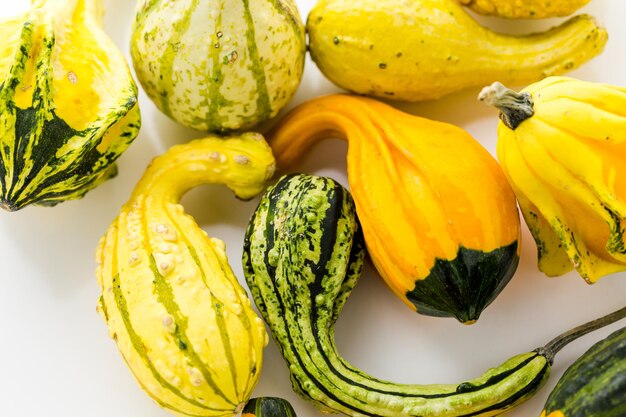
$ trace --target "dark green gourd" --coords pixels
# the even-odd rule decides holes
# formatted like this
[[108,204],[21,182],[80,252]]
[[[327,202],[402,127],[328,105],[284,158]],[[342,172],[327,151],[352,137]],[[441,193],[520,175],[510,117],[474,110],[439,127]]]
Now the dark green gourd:
[[606,338],[596,343],[579,358],[567,369],[547,399],[542,416],[561,417],[621,417],[626,416],[626,326],[614,332]]
[[301,174],[293,174],[282,178],[265,193],[248,226],[245,237],[243,259],[245,276],[253,297],[288,365],[294,390],[304,398],[310,400],[324,411],[339,412],[353,416],[424,417],[495,416],[529,398],[543,383],[548,375],[554,354],[565,344],[574,338],[626,315],[626,309],[566,333],[544,347],[515,356],[476,379],[458,384],[438,385],[410,385],[393,383],[375,378],[350,365],[337,353],[334,340],[334,325],[348,296],[356,284],[362,268],[365,253],[363,239],[351,196],[341,185],[331,179]]
[[281,398],[273,397],[261,397],[259,398],[254,398],[250,399],[243,409],[241,417],[296,417],[296,414],[293,408],[289,402]]

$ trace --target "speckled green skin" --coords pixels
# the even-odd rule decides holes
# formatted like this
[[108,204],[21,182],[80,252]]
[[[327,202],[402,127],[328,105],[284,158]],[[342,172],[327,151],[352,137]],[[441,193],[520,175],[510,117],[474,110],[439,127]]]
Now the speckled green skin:
[[542,349],[515,356],[476,379],[458,384],[406,385],[377,379],[350,365],[337,353],[334,341],[334,325],[348,296],[356,284],[361,271],[364,252],[364,244],[352,199],[347,190],[331,179],[299,174],[284,177],[266,192],[249,224],[244,243],[244,273],[253,297],[289,367],[293,389],[300,395],[325,411],[343,413],[351,416],[424,417],[494,416],[502,413],[527,399],[542,385],[549,373],[550,363]]
[[549,416],[558,411],[562,412],[565,417],[622,417],[626,415],[626,327],[616,331],[606,338],[596,343],[569,367],[559,381],[549,396],[544,407],[544,413]]
[[303,70],[305,53],[305,30],[293,0],[180,0],[174,1],[142,0],[138,3],[131,41],[131,55],[138,79],[148,95],[162,112],[183,125],[200,130],[218,132],[248,129],[272,117],[289,102],[299,85]]

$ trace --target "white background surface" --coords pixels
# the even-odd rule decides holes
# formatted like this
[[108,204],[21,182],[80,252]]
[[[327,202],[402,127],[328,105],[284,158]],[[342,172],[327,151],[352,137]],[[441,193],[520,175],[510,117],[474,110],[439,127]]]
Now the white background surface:
[[[143,127],[138,138],[119,161],[119,176],[94,190],[81,200],[66,202],[54,208],[29,207],[16,213],[0,212],[0,417],[162,417],[171,415],[157,406],[138,387],[122,360],[95,308],[98,292],[94,276],[96,244],[128,196],[150,159],[173,145],[202,135],[181,127],[157,112],[142,92]],[[339,352],[355,365],[378,377],[406,383],[453,383],[476,377],[513,355],[534,349],[568,328],[623,306],[626,301],[626,273],[609,276],[590,287],[574,273],[552,280],[537,272],[534,242],[524,228],[521,263],[511,283],[473,326],[464,326],[451,319],[439,319],[416,315],[394,297],[369,264],[336,325]],[[224,188],[208,186],[194,190],[183,199],[185,207],[210,234],[225,240],[233,269],[243,282],[240,260],[244,228],[257,202],[241,203]],[[603,54],[570,75],[589,80],[626,85],[626,24],[626,2],[617,0],[594,0],[583,10],[597,17],[607,28],[611,37]],[[496,112],[475,100],[477,88],[434,102],[395,105],[416,114],[456,124],[466,129],[493,153],[495,148]],[[315,417],[321,413],[292,394],[288,372],[272,340],[266,350],[263,374],[254,396],[273,395],[288,398],[301,417]],[[548,393],[567,366],[595,342],[621,326],[615,324],[569,345],[557,357],[549,383],[531,400],[507,415],[511,417],[538,417]],[[300,170],[332,176],[345,184],[345,143],[329,140],[313,150],[302,165]],[[128,0],[105,0],[105,30],[127,55],[134,3]],[[314,96],[339,90],[321,76],[314,64],[308,59],[302,85],[290,107]],[[538,22],[521,21],[515,22],[481,18],[482,22],[501,31],[530,32],[553,25],[561,19]],[[0,15],[10,15],[27,7],[27,0],[1,0]],[[297,0],[303,20],[315,0]]]

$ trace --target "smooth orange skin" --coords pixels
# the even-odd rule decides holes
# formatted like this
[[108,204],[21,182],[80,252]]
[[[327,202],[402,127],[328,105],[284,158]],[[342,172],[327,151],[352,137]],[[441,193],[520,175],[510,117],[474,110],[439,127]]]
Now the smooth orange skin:
[[280,170],[290,170],[314,143],[325,138],[340,138],[348,141],[347,165],[349,186],[355,202],[371,259],[390,288],[411,308],[416,309],[404,294],[414,288],[415,282],[428,276],[437,258],[447,260],[455,258],[461,246],[470,249],[491,251],[520,239],[519,216],[514,195],[495,159],[464,130],[456,126],[407,114],[376,100],[350,95],[331,95],[311,100],[297,107],[282,120],[267,136]]

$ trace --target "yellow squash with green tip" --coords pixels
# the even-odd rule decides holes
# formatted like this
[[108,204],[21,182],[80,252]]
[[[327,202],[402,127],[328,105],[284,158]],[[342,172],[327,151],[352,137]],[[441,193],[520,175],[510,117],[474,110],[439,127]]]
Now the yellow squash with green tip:
[[249,199],[261,192],[274,171],[274,160],[270,149],[261,135],[248,133],[238,137],[210,137],[175,146],[153,161],[101,241],[97,253],[97,279],[102,292],[98,307],[125,361],[140,385],[159,405],[179,416],[196,416],[211,417],[235,415],[242,410],[260,376],[263,349],[268,340],[263,322],[256,314],[247,295],[229,266],[223,242],[216,238],[210,238],[183,209],[179,202],[182,195],[191,188],[204,183],[223,183],[233,190],[238,198]]
[[565,16],[570,15],[580,8],[587,4],[590,0],[552,0],[548,1],[544,0],[456,0],[460,3],[470,8],[477,13],[508,18],[523,19],[534,19]]
[[136,137],[140,127],[140,114],[137,102],[137,90],[124,57],[101,28],[102,0],[35,0],[28,11],[18,16],[0,21],[0,148],[0,207],[12,212],[30,204],[53,205],[65,200],[78,198],[116,173],[115,161]]
[[592,283],[607,274],[626,270],[626,243],[624,233],[626,221],[626,112],[626,88],[562,77],[550,77],[517,93],[497,83],[483,90],[479,98],[500,109],[502,121],[499,125],[497,152],[500,163],[516,195],[525,220],[537,244],[540,270],[551,276],[561,275],[575,268],[587,282]]
[[356,93],[398,100],[413,101],[435,99],[471,87],[483,86],[497,80],[512,84],[526,84],[550,75],[562,74],[577,67],[600,53],[607,40],[607,32],[590,16],[580,15],[546,32],[520,36],[498,34],[478,24],[456,0],[319,0],[312,9],[307,21],[311,57],[325,76],[340,87]]

